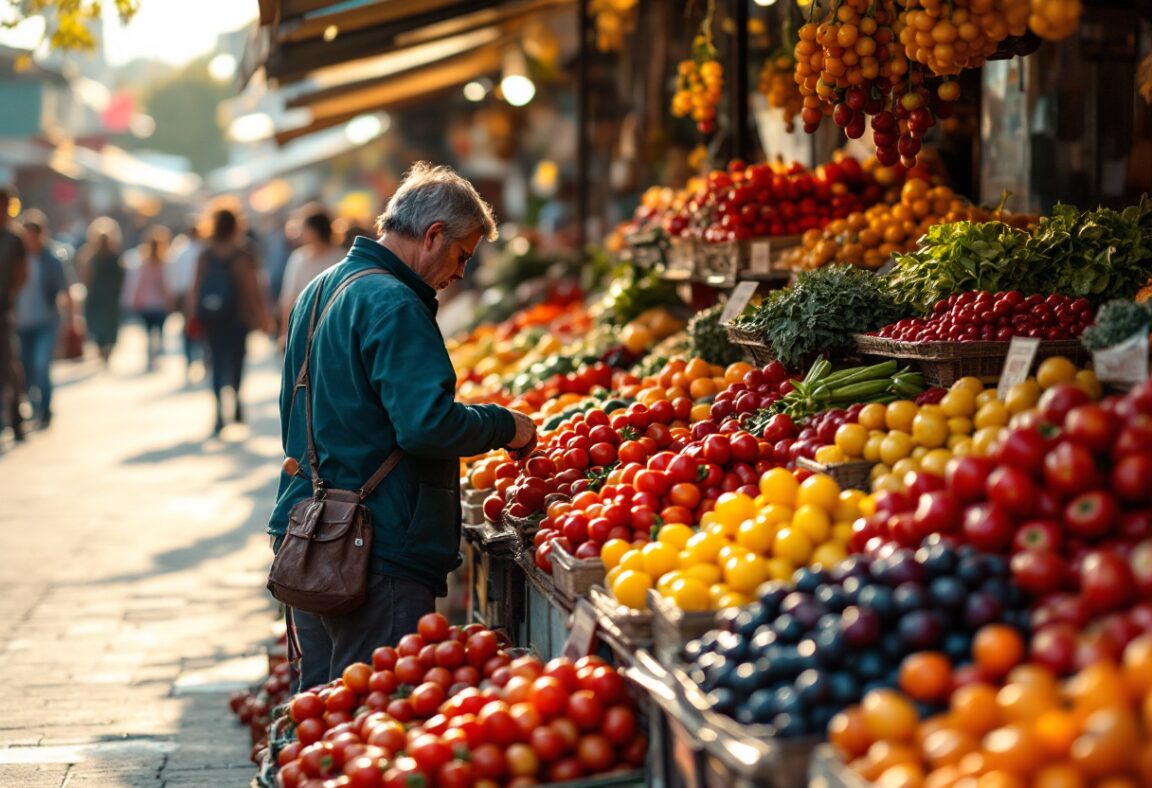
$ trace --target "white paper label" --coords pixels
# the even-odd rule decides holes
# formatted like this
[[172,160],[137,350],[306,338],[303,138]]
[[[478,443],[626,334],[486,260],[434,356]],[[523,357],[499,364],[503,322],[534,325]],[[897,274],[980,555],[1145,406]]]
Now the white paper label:
[[1033,337],[1013,337],[1003,366],[997,391],[998,397],[1002,400],[1006,398],[1008,390],[1014,385],[1027,379],[1040,343],[1040,339]]
[[1149,372],[1148,365],[1149,349],[1148,334],[1142,331],[1113,347],[1093,352],[1093,365],[1098,380],[1102,382],[1137,385],[1147,379]]
[[720,325],[726,324],[742,313],[756,292],[759,283],[752,281],[742,280],[736,284],[728,298],[720,317]]
[[574,661],[590,654],[592,650],[597,624],[597,617],[595,611],[586,600],[581,600],[577,605],[573,613],[573,620],[570,632],[563,649],[563,655]]
[[771,268],[771,246],[769,241],[762,240],[752,242],[750,253],[750,271],[755,274],[766,274],[770,272]]

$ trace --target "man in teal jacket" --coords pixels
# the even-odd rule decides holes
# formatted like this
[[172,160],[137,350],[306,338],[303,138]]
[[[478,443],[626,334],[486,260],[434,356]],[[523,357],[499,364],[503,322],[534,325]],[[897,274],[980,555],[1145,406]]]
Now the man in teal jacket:
[[[373,517],[373,557],[367,603],[349,614],[320,616],[296,610],[293,616],[303,655],[300,686],[306,688],[336,678],[349,663],[370,660],[372,650],[415,630],[419,617],[434,610],[434,597],[446,594],[446,575],[460,564],[459,458],[496,448],[523,449],[535,442],[535,426],[528,417],[496,405],[469,406],[455,402],[456,376],[436,321],[436,293],[461,278],[480,241],[497,237],[491,211],[471,185],[448,168],[419,163],[409,171],[378,220],[379,240],[357,238],[346,259],[315,279],[299,296],[289,321],[280,406],[285,457],[303,459],[307,451],[303,401],[293,402],[296,378],[303,363],[310,308],[318,289],[327,311],[314,332],[311,363],[313,425],[321,477],[330,489],[358,489],[397,447],[405,453],[401,462],[365,502]],[[291,507],[312,495],[311,483],[302,477],[282,474],[276,504],[268,527],[276,542],[285,533]],[[332,298],[340,284],[358,273],[376,267],[390,275],[362,277]]]

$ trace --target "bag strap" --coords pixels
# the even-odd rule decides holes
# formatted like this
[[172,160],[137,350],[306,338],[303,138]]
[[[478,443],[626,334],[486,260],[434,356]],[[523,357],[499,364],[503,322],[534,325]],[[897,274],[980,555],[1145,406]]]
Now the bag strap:
[[[319,473],[318,454],[316,448],[312,423],[312,408],[310,388],[310,360],[315,330],[338,296],[355,281],[373,275],[391,275],[384,269],[370,269],[355,274],[342,282],[332,294],[321,311],[320,306],[322,288],[318,287],[312,304],[306,338],[305,355],[293,392],[293,401],[298,390],[304,388],[305,410],[305,421],[308,449],[308,459],[314,494],[318,494],[323,490],[324,484]],[[397,447],[385,460],[358,492],[359,499],[364,501],[389,474],[403,457],[403,451]]]

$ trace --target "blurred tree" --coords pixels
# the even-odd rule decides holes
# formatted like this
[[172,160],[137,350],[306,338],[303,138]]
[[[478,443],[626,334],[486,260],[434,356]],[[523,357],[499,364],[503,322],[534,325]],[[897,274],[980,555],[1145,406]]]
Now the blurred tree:
[[195,171],[201,174],[227,163],[228,145],[218,120],[218,108],[221,102],[234,95],[234,86],[217,82],[209,76],[207,57],[190,63],[172,76],[149,84],[141,92],[139,97],[143,110],[153,117],[156,125],[154,134],[147,140],[147,147],[154,150],[186,156]]
[[[54,49],[84,51],[94,49],[96,41],[92,28],[100,22],[104,4],[99,0],[0,0],[0,6],[7,6],[0,14],[0,27],[13,28],[30,18],[40,16],[45,20],[44,40]],[[138,11],[141,0],[112,0],[122,23],[128,22]]]

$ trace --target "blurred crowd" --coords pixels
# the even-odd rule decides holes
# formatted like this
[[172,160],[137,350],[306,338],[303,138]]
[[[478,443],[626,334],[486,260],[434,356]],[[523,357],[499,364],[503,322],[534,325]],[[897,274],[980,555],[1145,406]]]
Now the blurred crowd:
[[[135,320],[148,337],[140,364],[145,373],[154,371],[164,351],[165,328],[171,318],[178,321],[186,386],[207,378],[213,394],[212,434],[219,433],[228,421],[244,421],[240,396],[248,334],[259,330],[282,342],[291,306],[310,280],[341,260],[357,235],[375,237],[370,229],[336,220],[321,203],[308,203],[262,235],[251,228],[238,201],[219,199],[175,229],[157,223],[133,229],[108,216],[95,218],[80,232],[55,231],[45,211],[31,206],[13,218],[11,190],[0,187],[0,439],[6,431],[16,443],[24,441],[29,430],[48,428],[52,421],[52,362],[58,359],[96,359],[106,368],[117,349],[122,323]],[[126,228],[136,237],[125,238]]]

